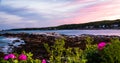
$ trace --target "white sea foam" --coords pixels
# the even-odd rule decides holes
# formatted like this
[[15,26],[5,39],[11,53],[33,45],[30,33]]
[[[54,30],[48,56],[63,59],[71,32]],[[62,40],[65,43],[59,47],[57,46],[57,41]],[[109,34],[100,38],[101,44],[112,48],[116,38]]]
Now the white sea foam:
[[[0,51],[6,53],[12,52],[13,48],[15,47],[19,47],[19,45],[24,44],[25,44],[24,40],[22,40],[18,38],[13,38],[9,37],[11,38],[7,37],[9,38],[3,37],[5,38],[1,38],[0,41],[2,41],[2,44],[4,41],[4,45],[0,47]],[[16,40],[20,41],[18,42],[14,41]]]

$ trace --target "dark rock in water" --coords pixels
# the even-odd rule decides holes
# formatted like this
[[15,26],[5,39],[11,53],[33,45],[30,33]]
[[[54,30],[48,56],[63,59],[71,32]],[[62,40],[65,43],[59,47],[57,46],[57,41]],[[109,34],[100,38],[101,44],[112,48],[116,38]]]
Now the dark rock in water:
[[8,43],[8,46],[14,46],[13,43]]
[[20,42],[20,40],[15,40],[12,42]]

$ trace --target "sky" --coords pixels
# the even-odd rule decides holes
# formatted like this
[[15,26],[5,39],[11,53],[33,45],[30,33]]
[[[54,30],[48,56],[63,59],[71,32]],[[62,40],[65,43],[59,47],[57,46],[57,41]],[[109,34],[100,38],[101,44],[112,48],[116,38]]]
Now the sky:
[[43,27],[56,26],[66,24],[75,24],[91,22],[96,21],[106,20],[110,20],[119,19],[120,17],[120,0],[0,0],[0,30],[3,29],[23,28],[31,28],[38,27],[36,28]]

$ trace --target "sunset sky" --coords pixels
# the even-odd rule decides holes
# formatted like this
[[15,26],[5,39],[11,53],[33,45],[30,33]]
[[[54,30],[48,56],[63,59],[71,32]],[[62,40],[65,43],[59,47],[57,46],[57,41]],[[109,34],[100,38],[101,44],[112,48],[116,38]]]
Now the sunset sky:
[[71,24],[84,23],[94,21],[106,20],[110,20],[119,19],[120,17],[120,0],[0,0],[0,30],[3,29],[20,28],[41,27],[56,26],[66,24]]

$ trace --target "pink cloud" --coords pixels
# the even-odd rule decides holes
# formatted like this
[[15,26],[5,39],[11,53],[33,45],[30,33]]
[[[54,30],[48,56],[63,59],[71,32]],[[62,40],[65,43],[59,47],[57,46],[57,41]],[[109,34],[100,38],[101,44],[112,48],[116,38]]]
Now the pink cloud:
[[[59,21],[63,21],[65,24],[76,23],[82,23],[94,21],[106,20],[110,20],[119,19],[120,17],[120,0],[113,0],[115,1],[110,0],[108,1],[107,1],[100,3],[90,6],[85,7],[81,9],[78,9],[74,16],[73,17],[61,20]],[[95,0],[88,0],[84,1],[79,1],[79,3],[82,2],[93,1]]]

